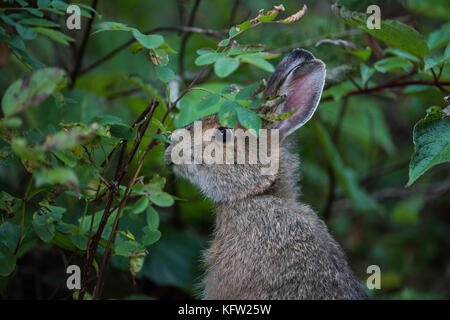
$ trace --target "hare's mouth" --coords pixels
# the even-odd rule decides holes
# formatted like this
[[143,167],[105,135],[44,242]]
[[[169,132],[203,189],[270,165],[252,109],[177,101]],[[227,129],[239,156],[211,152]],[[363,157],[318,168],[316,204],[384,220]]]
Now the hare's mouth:
[[171,150],[170,146],[168,147],[167,147],[165,152],[164,155],[164,165],[168,167],[172,167],[174,164],[171,159],[171,153],[170,149]]

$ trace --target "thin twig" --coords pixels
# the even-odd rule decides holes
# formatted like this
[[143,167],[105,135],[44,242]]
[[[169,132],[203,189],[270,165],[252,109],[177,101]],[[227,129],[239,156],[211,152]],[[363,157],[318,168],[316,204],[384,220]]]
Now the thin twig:
[[235,23],[237,13],[241,0],[235,0],[232,7],[231,13],[230,15],[229,26],[233,26]]
[[[403,87],[411,85],[418,85],[441,86],[450,86],[450,81],[443,81],[439,82],[427,80],[413,80],[415,81],[393,82],[388,82],[388,83],[372,87],[361,89],[363,90],[355,90],[349,91],[345,96],[344,94],[343,99],[347,98],[354,95],[365,94],[380,91],[391,88],[399,87]],[[326,97],[320,101],[328,101],[332,99],[332,97]]]
[[[336,186],[337,178],[335,173],[331,165],[328,169],[329,185],[329,190],[327,200],[322,213],[323,220],[327,220],[331,217],[333,210],[333,204],[335,200],[336,196]],[[340,135],[343,122],[348,108],[349,100],[348,98],[344,98],[342,102],[341,108],[332,134],[331,139],[334,145],[337,145]]]
[[[114,241],[121,213],[132,192],[132,188],[136,182],[137,177],[142,167],[143,162],[149,151],[150,150],[146,150],[140,158],[137,165],[134,173],[132,177],[128,183],[127,188],[121,201],[117,206],[117,211],[112,231],[108,239],[101,265],[99,269],[98,275],[97,282],[93,296],[93,299],[96,299],[100,297],[103,289],[104,281],[105,271],[109,262],[110,254],[111,250],[111,246]],[[152,105],[147,117],[147,118],[143,124],[141,131],[143,136],[158,104],[156,99]],[[131,160],[126,162],[127,166]],[[114,208],[111,212],[115,212]],[[140,121],[136,121],[135,124],[139,122]],[[139,147],[140,143],[139,141],[138,145]],[[118,179],[121,177],[119,175]]]
[[[371,198],[377,200],[389,199],[398,198],[403,198],[411,196],[416,197],[422,194],[426,196],[428,200],[439,197],[442,193],[447,192],[450,188],[450,181],[444,181],[432,183],[426,186],[419,186],[408,188],[402,186],[396,187],[391,187],[375,191],[369,194]],[[342,199],[334,203],[333,210],[336,211],[346,211],[352,208],[351,202],[347,199]]]
[[444,88],[439,83],[439,79],[442,73],[443,68],[441,67],[439,74],[440,75],[436,75],[432,67],[431,70],[434,80],[435,84],[444,94],[449,95],[450,93],[450,91],[449,91]]
[[[179,72],[178,72],[182,80],[185,81],[184,76],[184,69],[185,71],[184,62],[186,46],[190,36],[191,36],[192,32],[185,32],[182,37],[179,54]],[[188,27],[192,27],[194,25],[195,19],[199,6],[201,0],[196,0],[191,11],[188,23]]]
[[350,76],[348,77],[349,79],[356,88],[360,91],[362,91],[362,89],[359,85],[353,78],[353,77]]
[[124,166],[118,165],[116,174],[117,180],[112,183],[111,187],[107,189],[108,193],[107,202],[97,231],[92,238],[92,241],[88,245],[87,250],[89,251],[88,258],[83,271],[83,277],[82,286],[79,295],[79,300],[82,300],[87,289],[87,282],[89,274],[103,231],[110,216],[114,211],[111,211],[112,204],[116,197],[117,189],[136,152],[148,127],[154,111],[158,105],[158,100],[153,100],[151,108],[145,121],[140,126],[131,152]]
[[[79,48],[76,53],[75,64],[74,68],[71,74],[71,82],[70,87],[73,88],[74,86],[81,67],[87,44],[92,26],[92,24],[96,15],[92,14],[91,18],[89,18],[86,28],[85,32],[84,32],[81,44]],[[91,7],[95,10],[96,10],[98,2],[98,0],[93,0],[92,3]]]

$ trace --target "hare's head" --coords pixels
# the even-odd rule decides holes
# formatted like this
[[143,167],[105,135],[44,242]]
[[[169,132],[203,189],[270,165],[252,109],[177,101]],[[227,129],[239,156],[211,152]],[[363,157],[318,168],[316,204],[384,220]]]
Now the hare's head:
[[[269,100],[275,97],[284,97],[283,102],[269,112],[277,114],[290,114],[286,119],[275,122],[263,121],[262,129],[257,137],[252,131],[241,127],[229,128],[222,126],[217,115],[209,116],[173,133],[171,139],[174,143],[167,148],[165,157],[166,163],[174,164],[174,173],[186,178],[199,187],[206,196],[215,202],[225,202],[244,198],[254,194],[258,194],[269,188],[282,174],[289,170],[290,163],[289,154],[283,150],[283,142],[287,136],[303,125],[311,118],[319,103],[325,80],[325,65],[322,61],[317,59],[308,51],[301,49],[297,49],[284,57],[267,83],[263,98]],[[264,113],[268,111],[268,103],[259,112]]]

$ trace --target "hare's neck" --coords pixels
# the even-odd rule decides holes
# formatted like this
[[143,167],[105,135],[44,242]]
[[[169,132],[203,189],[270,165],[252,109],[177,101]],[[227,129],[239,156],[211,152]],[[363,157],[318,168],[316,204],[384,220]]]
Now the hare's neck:
[[299,161],[298,156],[290,152],[288,147],[284,147],[282,150],[282,155],[277,176],[273,183],[260,194],[258,195],[271,195],[281,199],[284,202],[296,201],[300,195],[299,176]]
[[287,150],[283,150],[283,155],[277,176],[271,185],[257,193],[245,196],[243,198],[237,199],[227,202],[216,203],[216,210],[217,222],[223,219],[229,220],[233,218],[233,216],[242,214],[242,208],[247,206],[250,202],[254,205],[260,204],[265,205],[267,201],[267,196],[272,196],[282,203],[286,206],[295,206],[300,195],[299,177],[298,173],[299,163],[298,157]]

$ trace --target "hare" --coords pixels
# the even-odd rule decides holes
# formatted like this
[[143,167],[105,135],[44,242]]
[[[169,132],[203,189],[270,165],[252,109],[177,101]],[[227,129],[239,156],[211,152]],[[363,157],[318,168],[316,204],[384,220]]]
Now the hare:
[[[279,167],[275,174],[261,174],[261,164],[239,163],[205,164],[195,154],[188,156],[189,163],[173,163],[171,156],[179,141],[172,144],[166,149],[165,162],[173,165],[175,174],[188,179],[201,190],[203,194],[215,203],[216,220],[212,241],[204,256],[206,271],[203,282],[203,299],[366,299],[366,294],[347,263],[343,250],[329,233],[325,224],[309,206],[298,202],[299,192],[297,185],[299,160],[289,149],[288,136],[311,118],[320,100],[325,80],[325,64],[304,49],[297,49],[284,57],[267,83],[263,98],[283,96],[285,100],[275,107],[278,114],[287,113],[292,115],[277,122],[263,121],[263,128],[278,131],[278,141],[271,139],[270,144],[280,143],[278,157]],[[236,138],[233,133],[236,129],[222,127],[217,116],[212,114],[201,121],[202,128],[200,141],[188,141],[191,149],[220,143],[225,147]],[[191,134],[196,128],[192,123],[184,129]],[[208,140],[207,130],[214,130],[213,136]],[[176,140],[174,136],[178,129],[169,139]]]

